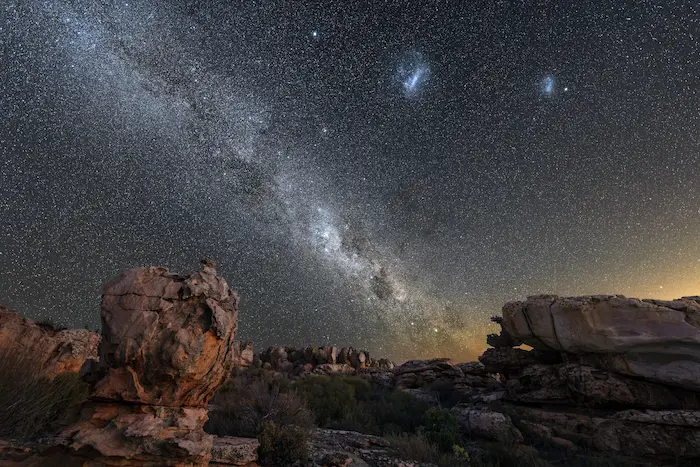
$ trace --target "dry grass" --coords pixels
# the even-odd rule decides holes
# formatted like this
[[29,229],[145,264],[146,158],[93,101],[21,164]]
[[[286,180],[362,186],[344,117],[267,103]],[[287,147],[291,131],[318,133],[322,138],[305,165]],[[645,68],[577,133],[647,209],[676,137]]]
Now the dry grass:
[[39,364],[16,350],[0,349],[0,438],[20,438],[44,434],[52,422],[64,414],[68,408],[84,400],[87,395],[87,386],[79,379],[77,374],[63,373],[52,380],[45,375]]

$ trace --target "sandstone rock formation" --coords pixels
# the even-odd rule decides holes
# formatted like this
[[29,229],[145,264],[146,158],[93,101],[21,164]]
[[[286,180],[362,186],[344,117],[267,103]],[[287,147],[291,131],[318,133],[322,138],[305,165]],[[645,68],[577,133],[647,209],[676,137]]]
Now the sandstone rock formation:
[[531,296],[524,302],[510,302],[503,307],[503,328],[512,337],[542,351],[554,351],[585,356],[589,363],[615,372],[692,390],[700,390],[700,303],[690,297],[670,301],[633,299],[618,295],[605,295],[563,298],[552,295]]
[[97,333],[84,329],[76,329],[54,330],[51,326],[38,324],[11,311],[0,305],[0,352],[15,352],[20,353],[22,358],[37,365],[45,372],[48,377],[53,377],[62,372],[78,372],[86,359],[97,356],[97,347],[100,339]]
[[[77,456],[88,455],[92,462],[108,464],[119,462],[140,466],[205,465],[211,460],[215,437],[204,433],[202,428],[207,418],[206,404],[229,375],[234,363],[234,339],[237,327],[237,295],[230,291],[225,280],[217,275],[213,265],[205,262],[201,271],[185,276],[169,273],[167,269],[156,267],[130,269],[105,286],[101,305],[102,339],[99,349],[99,362],[89,362],[82,372],[92,385],[90,401],[83,405],[78,421],[63,430],[61,436],[70,452]],[[215,451],[220,458],[221,449]]]
[[253,365],[269,369],[286,374],[293,378],[310,374],[329,374],[333,373],[356,374],[372,373],[372,370],[390,370],[394,368],[394,364],[387,359],[374,359],[370,357],[368,352],[357,350],[351,347],[340,348],[333,346],[309,346],[302,348],[286,346],[270,347],[256,356],[253,360]]
[[[670,301],[629,299],[619,295],[560,298],[555,296],[529,297],[527,301],[507,303],[503,308],[502,333],[490,342],[502,345],[488,350],[479,358],[488,372],[498,374],[505,387],[497,410],[518,420],[514,425],[531,441],[543,440],[568,449],[586,448],[629,457],[663,461],[677,458],[700,459],[700,373],[696,372],[700,350],[700,307],[697,300],[687,298]],[[522,341],[535,349],[529,351],[509,347]]]
[[253,350],[253,342],[235,342],[234,345],[234,357],[233,355],[234,366],[238,368],[246,368],[252,366],[255,356]]

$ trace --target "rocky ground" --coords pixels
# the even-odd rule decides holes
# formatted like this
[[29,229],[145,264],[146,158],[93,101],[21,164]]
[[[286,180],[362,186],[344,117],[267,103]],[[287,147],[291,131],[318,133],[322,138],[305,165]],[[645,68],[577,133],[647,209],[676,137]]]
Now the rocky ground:
[[[210,263],[204,262],[200,272],[180,276],[158,267],[130,269],[105,286],[101,308],[102,336],[83,330],[57,331],[0,309],[0,349],[13,349],[38,360],[49,378],[77,370],[90,389],[88,400],[73,410],[46,436],[0,442],[0,465],[105,465],[163,466],[230,465],[253,467],[258,464],[258,439],[214,436],[203,430],[209,412],[224,409],[209,403],[233,372],[264,370],[294,382],[312,375],[356,375],[370,382],[373,387],[407,393],[417,402],[447,409],[463,434],[465,453],[460,465],[472,465],[479,451],[497,445],[530,462],[521,465],[595,465],[578,462],[593,453],[621,462],[614,465],[700,465],[700,296],[669,301],[632,299],[621,296],[558,297],[544,294],[504,305],[502,316],[492,318],[503,328],[500,334],[487,336],[490,347],[476,362],[456,363],[449,359],[413,360],[398,366],[350,347],[273,347],[254,355],[252,344],[235,342],[238,298]],[[432,466],[412,460],[386,438],[348,431],[315,428],[308,442],[308,459],[298,466]]]

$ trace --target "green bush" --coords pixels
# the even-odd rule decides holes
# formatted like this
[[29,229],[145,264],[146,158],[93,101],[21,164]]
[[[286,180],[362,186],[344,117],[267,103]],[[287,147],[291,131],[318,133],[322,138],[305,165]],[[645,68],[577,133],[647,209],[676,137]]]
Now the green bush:
[[262,466],[269,467],[287,467],[298,461],[305,461],[308,457],[308,449],[307,445],[309,438],[309,431],[296,426],[291,426],[279,427],[272,421],[266,420],[262,425],[258,439],[260,443],[258,450],[259,461]]
[[342,375],[313,375],[297,381],[294,386],[295,390],[307,403],[320,426],[337,429],[343,429],[378,435],[415,431],[423,422],[423,417],[428,405],[401,391],[397,391],[373,388],[367,380],[358,377]]
[[18,438],[43,434],[47,432],[51,423],[64,415],[69,408],[85,400],[87,396],[87,385],[81,381],[76,373],[65,373],[57,375],[54,379],[48,378],[38,362],[33,361],[28,357],[15,350],[1,349],[0,354],[0,438]]
[[437,444],[442,451],[447,451],[452,450],[453,446],[460,444],[460,429],[458,424],[453,415],[445,409],[429,408],[425,414],[425,424],[423,431],[427,439]]
[[357,414],[360,402],[371,389],[369,382],[360,378],[322,375],[313,375],[301,379],[295,383],[295,390],[306,402],[314,414],[319,425],[326,426],[331,422],[350,421],[360,418]]

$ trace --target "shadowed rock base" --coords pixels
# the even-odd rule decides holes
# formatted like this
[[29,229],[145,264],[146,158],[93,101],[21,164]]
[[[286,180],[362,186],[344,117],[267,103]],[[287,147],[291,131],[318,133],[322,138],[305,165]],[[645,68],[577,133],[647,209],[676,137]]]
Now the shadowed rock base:
[[214,437],[205,433],[202,428],[207,418],[207,409],[187,407],[173,407],[92,402],[87,402],[82,408],[80,421],[63,431],[59,436],[65,440],[64,446],[77,453],[90,452],[91,460],[109,465],[115,462],[115,458],[122,459],[130,465],[147,466],[161,465],[166,466],[203,465],[210,461]]

